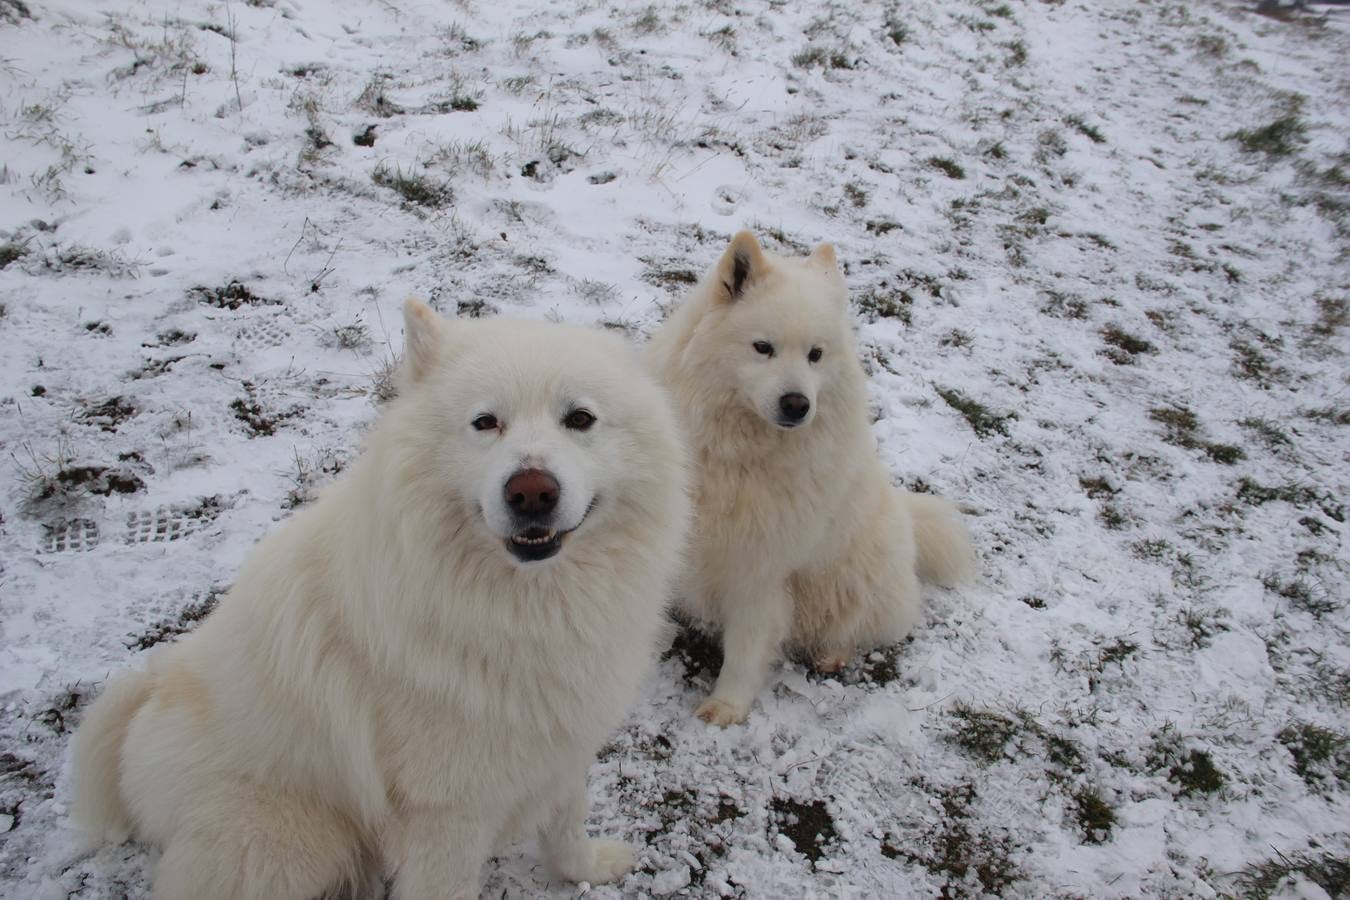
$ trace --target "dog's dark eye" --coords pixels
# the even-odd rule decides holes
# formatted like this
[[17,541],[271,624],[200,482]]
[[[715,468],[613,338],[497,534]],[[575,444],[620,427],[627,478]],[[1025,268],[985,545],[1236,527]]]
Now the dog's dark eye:
[[774,349],[771,343],[763,341],[758,341],[753,344],[753,347],[759,354],[771,357],[774,355]]
[[807,356],[810,363],[816,363],[822,358],[823,352],[819,346],[811,349]]
[[580,431],[586,431],[595,423],[596,418],[590,411],[583,409],[577,409],[568,414],[562,422],[569,429]]
[[474,419],[471,424],[474,429],[478,431],[482,431],[493,430],[499,427],[499,423],[496,417],[490,414],[483,414]]

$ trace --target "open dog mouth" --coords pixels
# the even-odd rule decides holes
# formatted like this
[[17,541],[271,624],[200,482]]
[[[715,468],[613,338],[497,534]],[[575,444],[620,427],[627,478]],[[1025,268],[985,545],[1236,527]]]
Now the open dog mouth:
[[522,562],[535,562],[548,559],[556,555],[561,549],[565,539],[584,523],[596,505],[597,499],[593,499],[577,525],[570,529],[561,532],[553,528],[540,525],[531,525],[505,539],[505,544],[510,553]]
[[509,537],[506,541],[507,548],[517,559],[528,562],[539,561],[549,558],[557,554],[561,548],[563,539],[569,532],[559,532],[554,529],[540,526],[532,526]]

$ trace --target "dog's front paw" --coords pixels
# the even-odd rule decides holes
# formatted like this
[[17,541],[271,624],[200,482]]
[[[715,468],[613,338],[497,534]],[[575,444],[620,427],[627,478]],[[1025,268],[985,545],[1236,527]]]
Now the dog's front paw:
[[845,653],[826,652],[815,655],[812,660],[812,667],[818,674],[836,674],[843,670],[849,661],[849,655]]
[[696,716],[711,725],[716,725],[724,728],[730,725],[744,722],[748,715],[749,709],[736,706],[722,700],[713,697],[709,697],[699,705],[695,712]]
[[603,884],[619,880],[634,868],[636,858],[633,850],[623,842],[600,838],[587,839],[584,854],[587,858],[587,863],[575,866],[569,875],[573,881]]

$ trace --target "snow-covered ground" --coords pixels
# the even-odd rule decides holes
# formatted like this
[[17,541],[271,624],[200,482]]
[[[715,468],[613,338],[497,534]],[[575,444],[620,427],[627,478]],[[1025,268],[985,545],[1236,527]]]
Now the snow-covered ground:
[[[881,3],[460,0],[0,0],[0,893],[20,897],[143,897],[155,854],[132,844],[78,855],[63,828],[69,791],[62,756],[83,708],[105,677],[204,615],[250,545],[341,469],[380,410],[405,295],[426,296],[446,314],[550,317],[645,335],[740,226],[785,252],[832,240],[848,270],[881,451],[898,481],[953,496],[969,507],[983,568],[979,584],[933,595],[916,636],[826,678],[789,664],[743,726],[715,732],[691,717],[717,653],[683,634],[593,771],[594,825],[642,846],[639,873],[590,895],[888,896],[1336,896],[1350,880],[1350,656],[1345,503],[1350,481],[1350,106],[1350,11],[1330,6],[1273,18],[1238,0],[909,0]],[[577,887],[546,882],[534,850],[522,844],[486,868],[490,897],[574,896]]]

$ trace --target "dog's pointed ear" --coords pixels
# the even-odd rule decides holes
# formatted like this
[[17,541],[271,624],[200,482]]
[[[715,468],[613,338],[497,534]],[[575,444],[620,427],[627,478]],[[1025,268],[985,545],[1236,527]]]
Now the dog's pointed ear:
[[723,302],[733,302],[739,299],[750,284],[763,275],[767,265],[767,261],[760,245],[752,232],[743,229],[734,236],[717,264],[715,286],[717,299]]
[[824,268],[831,269],[837,269],[838,265],[834,248],[832,244],[828,243],[822,243],[813,250],[809,257],[810,261],[814,262]]
[[446,323],[425,303],[415,298],[405,301],[404,310],[405,329],[404,378],[411,383],[421,381],[441,358],[445,350],[444,332]]

